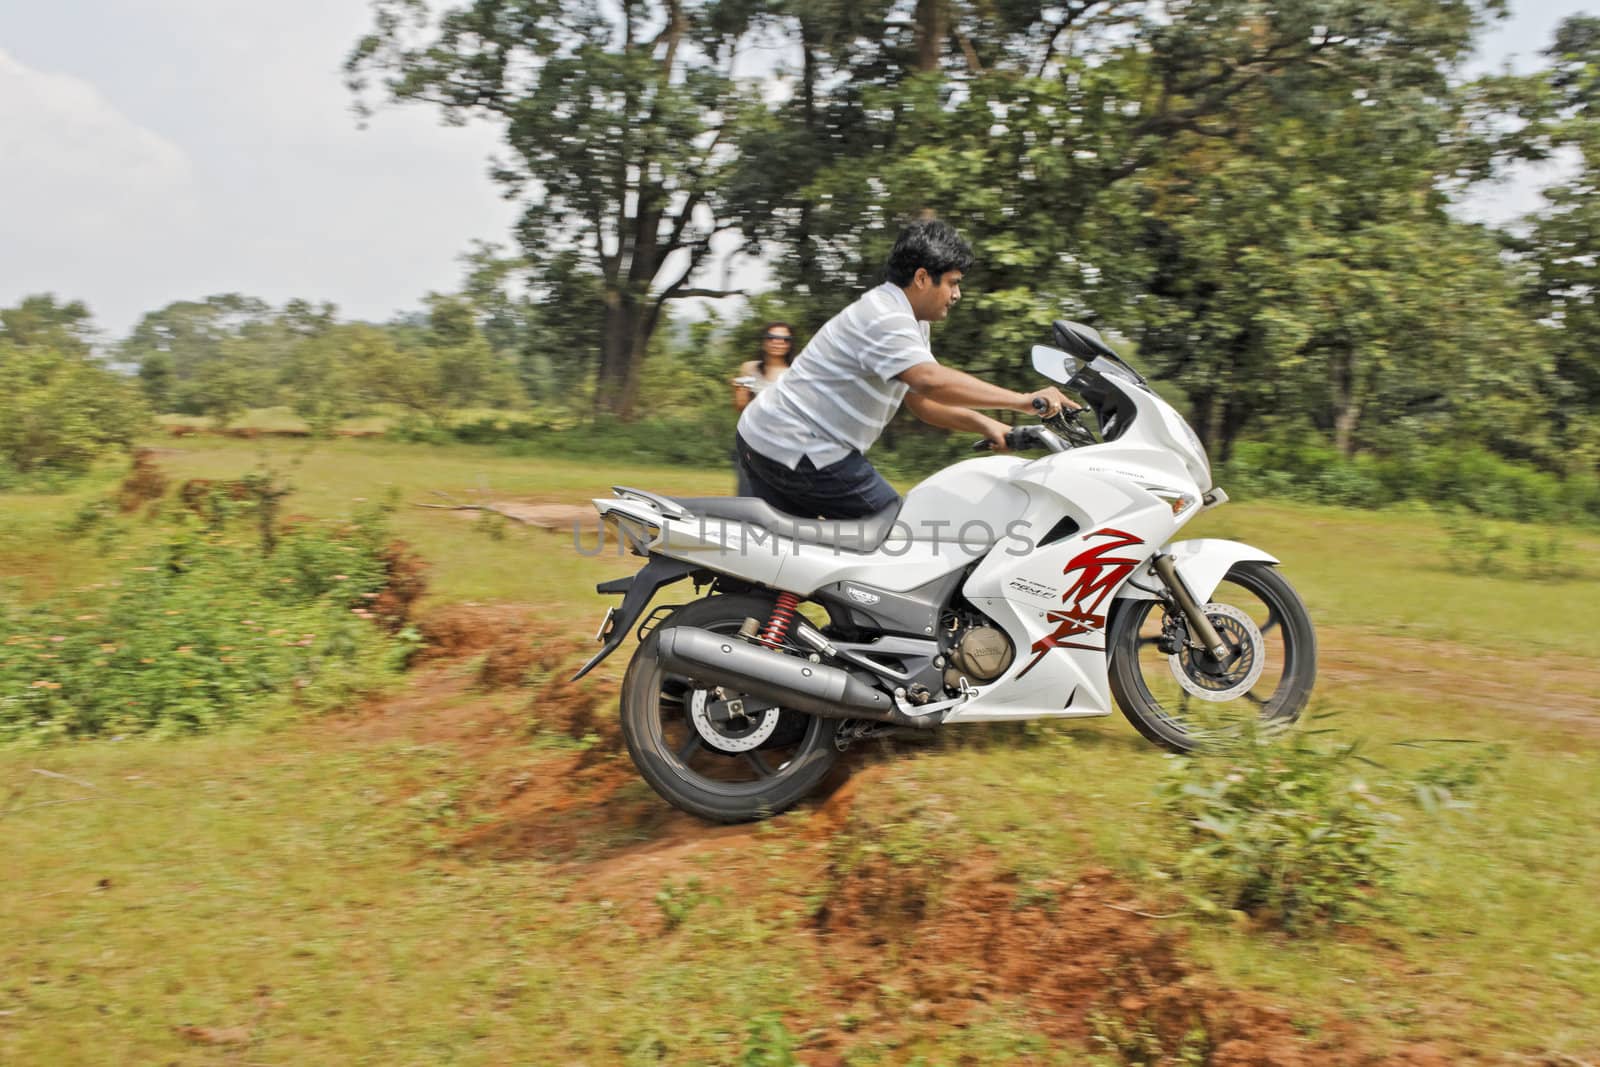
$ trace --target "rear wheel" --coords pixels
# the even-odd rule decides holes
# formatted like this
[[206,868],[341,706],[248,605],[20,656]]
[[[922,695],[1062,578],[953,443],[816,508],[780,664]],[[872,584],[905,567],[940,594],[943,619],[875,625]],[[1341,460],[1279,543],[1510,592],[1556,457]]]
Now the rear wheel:
[[1110,685],[1126,717],[1144,737],[1173,751],[1188,752],[1237,734],[1247,721],[1271,728],[1295,723],[1309,699],[1316,673],[1316,641],[1311,619],[1299,595],[1274,567],[1260,562],[1243,562],[1231,568],[1205,608],[1207,616],[1235,654],[1225,666],[1186,643],[1182,617],[1169,617],[1163,603],[1150,600],[1122,601],[1111,627]]
[[[780,813],[807,796],[835,764],[839,754],[833,740],[838,722],[783,708],[767,708],[731,718],[718,712],[720,701],[714,693],[662,668],[657,658],[658,633],[673,626],[685,625],[733,635],[748,616],[765,622],[772,608],[772,598],[741,594],[711,596],[678,609],[642,641],[625,675],[621,698],[621,730],[630,755],[641,775],[668,803],[698,816],[721,822],[749,821]],[[729,691],[722,699],[743,696]]]

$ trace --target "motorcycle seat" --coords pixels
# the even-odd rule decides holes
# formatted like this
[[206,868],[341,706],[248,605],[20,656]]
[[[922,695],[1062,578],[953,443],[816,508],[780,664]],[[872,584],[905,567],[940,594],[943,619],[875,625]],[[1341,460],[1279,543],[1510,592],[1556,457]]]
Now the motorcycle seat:
[[697,517],[763,528],[780,537],[803,543],[825,546],[851,552],[868,553],[877,551],[892,531],[903,501],[899,501],[875,514],[855,519],[818,519],[781,512],[757,497],[707,497],[687,498],[667,497]]

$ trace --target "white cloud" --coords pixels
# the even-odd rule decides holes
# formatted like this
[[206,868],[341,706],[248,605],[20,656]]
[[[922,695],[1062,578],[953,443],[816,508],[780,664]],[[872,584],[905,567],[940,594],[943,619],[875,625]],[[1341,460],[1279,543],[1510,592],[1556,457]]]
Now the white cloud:
[[92,255],[108,230],[127,232],[130,222],[149,222],[188,192],[194,175],[191,161],[181,147],[126,117],[91,84],[75,77],[30,69],[0,49],[0,204],[0,239],[8,249],[0,258],[0,289],[27,283],[27,271],[44,269],[68,252],[74,256]]
[[385,108],[366,131],[358,128],[340,72],[340,60],[372,18],[363,0],[296,0],[245,9],[162,0],[135,7],[87,0],[72,20],[100,27],[81,49],[65,45],[59,9],[46,5],[0,15],[0,33],[11,50],[0,58],[0,307],[38,291],[86,301],[108,340],[126,335],[141,314],[176,300],[238,290],[279,304],[292,297],[333,301],[345,317],[380,319],[418,304],[426,291],[453,289],[462,274],[457,258],[476,237],[509,243],[515,212],[485,174],[499,136],[490,126],[446,127],[426,107]]

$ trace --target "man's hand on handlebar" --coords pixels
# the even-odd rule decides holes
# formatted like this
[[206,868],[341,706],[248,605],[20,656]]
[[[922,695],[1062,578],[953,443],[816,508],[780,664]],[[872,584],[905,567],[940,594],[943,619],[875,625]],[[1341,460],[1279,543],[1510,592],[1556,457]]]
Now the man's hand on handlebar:
[[986,422],[983,428],[983,441],[978,443],[980,448],[986,446],[997,452],[1004,452],[1012,450],[1007,438],[1010,427],[996,420],[985,417]]
[[1068,398],[1058,389],[1052,386],[1029,394],[1023,394],[1023,402],[1016,409],[1028,414],[1035,414],[1045,417],[1053,416],[1063,409],[1076,410],[1081,406]]

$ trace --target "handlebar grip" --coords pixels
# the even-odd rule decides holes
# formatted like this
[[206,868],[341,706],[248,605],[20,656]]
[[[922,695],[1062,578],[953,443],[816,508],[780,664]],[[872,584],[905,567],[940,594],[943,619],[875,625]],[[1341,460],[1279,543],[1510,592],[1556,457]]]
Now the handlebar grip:
[[[1006,448],[1013,452],[1023,450],[1031,446],[1031,435],[1027,427],[1017,427],[1008,431],[1005,435]],[[974,443],[972,450],[978,452],[991,450],[992,446],[988,439],[983,439]]]

